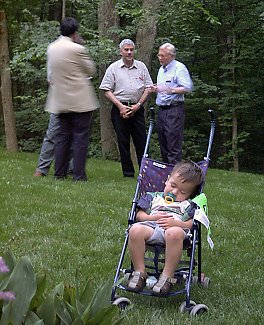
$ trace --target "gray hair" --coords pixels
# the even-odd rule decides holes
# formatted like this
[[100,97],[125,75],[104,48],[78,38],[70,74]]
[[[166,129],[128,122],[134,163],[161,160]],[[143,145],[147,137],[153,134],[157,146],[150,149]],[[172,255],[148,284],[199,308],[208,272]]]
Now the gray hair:
[[135,46],[134,42],[130,39],[125,39],[121,41],[119,45],[119,47],[121,50],[123,46],[128,45],[132,45],[134,48]]
[[165,43],[161,45],[160,48],[161,49],[166,49],[168,50],[170,55],[174,57],[176,56],[176,50],[175,46],[170,43]]

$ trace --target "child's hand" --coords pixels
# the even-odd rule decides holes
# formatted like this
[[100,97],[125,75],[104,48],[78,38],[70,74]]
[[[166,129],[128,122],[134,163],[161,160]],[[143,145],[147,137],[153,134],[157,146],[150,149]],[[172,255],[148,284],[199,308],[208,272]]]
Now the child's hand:
[[158,221],[157,219],[157,224],[161,227],[166,230],[167,229],[169,228],[178,225],[175,223],[177,223],[175,219],[169,215],[167,215],[167,217],[159,219]]
[[156,221],[160,219],[171,217],[171,215],[170,215],[166,212],[162,211],[158,211],[151,214],[151,220]]

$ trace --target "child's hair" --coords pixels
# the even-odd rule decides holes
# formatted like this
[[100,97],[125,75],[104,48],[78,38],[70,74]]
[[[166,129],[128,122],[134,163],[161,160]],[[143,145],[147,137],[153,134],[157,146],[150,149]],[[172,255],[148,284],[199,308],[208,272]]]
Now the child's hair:
[[179,175],[183,182],[189,182],[193,183],[197,186],[196,189],[203,183],[204,179],[204,175],[202,170],[200,166],[192,161],[187,160],[189,161],[182,161],[176,164],[173,169],[171,173],[171,175],[175,174],[176,173]]

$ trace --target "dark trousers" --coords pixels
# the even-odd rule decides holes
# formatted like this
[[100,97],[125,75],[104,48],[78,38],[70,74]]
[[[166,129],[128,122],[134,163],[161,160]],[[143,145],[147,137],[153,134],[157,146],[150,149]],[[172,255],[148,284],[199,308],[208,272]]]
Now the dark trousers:
[[59,121],[59,128],[55,143],[55,171],[54,176],[57,178],[66,178],[67,173],[70,159],[71,155],[71,149],[72,147],[73,167],[73,180],[78,181],[86,181],[87,178],[85,170],[88,146],[89,138],[89,134],[92,117],[92,111],[87,112],[79,113],[71,112],[73,113],[63,113],[58,115]]
[[122,118],[120,115],[119,109],[115,106],[112,107],[111,116],[112,122],[116,133],[119,149],[122,169],[124,176],[133,176],[135,171],[131,158],[130,149],[130,136],[131,136],[135,147],[138,163],[140,167],[141,162],[144,152],[146,141],[146,129],[144,113],[144,108],[142,107],[131,117],[127,119]]
[[167,163],[174,164],[182,160],[182,155],[183,135],[184,129],[185,113],[184,104],[180,103],[170,108],[163,110],[159,109],[157,122],[157,126],[160,148],[163,161]]

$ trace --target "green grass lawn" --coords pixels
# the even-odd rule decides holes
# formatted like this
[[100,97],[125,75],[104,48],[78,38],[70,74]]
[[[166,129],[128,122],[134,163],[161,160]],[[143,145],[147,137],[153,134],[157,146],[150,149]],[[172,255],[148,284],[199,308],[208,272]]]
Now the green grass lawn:
[[[50,287],[62,281],[66,284],[73,284],[77,268],[82,283],[91,278],[95,286],[114,276],[123,243],[127,220],[135,189],[136,179],[123,178],[119,162],[90,159],[87,164],[87,171],[89,179],[88,183],[74,183],[70,180],[56,182],[51,175],[44,178],[34,178],[33,174],[36,166],[38,156],[34,154],[19,153],[15,154],[7,153],[1,148],[0,153],[0,201],[1,253],[10,248],[17,258],[25,255],[29,256],[36,271],[47,270]],[[129,298],[133,303],[133,307],[127,314],[124,324],[174,324],[247,325],[264,324],[263,298],[263,220],[264,176],[209,169],[205,190],[209,203],[209,215],[215,247],[212,252],[204,239],[203,248],[203,272],[212,279],[208,289],[197,286],[192,287],[191,298],[196,302],[205,304],[210,308],[208,313],[192,319],[186,314],[180,314],[178,309],[185,296],[165,298],[149,297],[118,291],[121,295]]]

